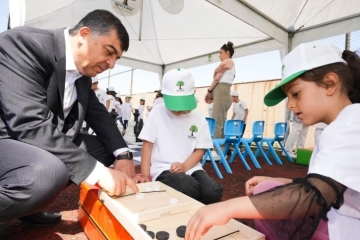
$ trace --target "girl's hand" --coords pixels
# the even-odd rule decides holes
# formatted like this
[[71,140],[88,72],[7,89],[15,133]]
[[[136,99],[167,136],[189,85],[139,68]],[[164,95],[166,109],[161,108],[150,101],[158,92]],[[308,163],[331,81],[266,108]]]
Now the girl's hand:
[[260,176],[257,176],[253,177],[247,181],[246,180],[245,187],[246,195],[248,196],[252,196],[254,192],[254,187],[260,183],[261,182],[267,180],[272,179],[272,177]]

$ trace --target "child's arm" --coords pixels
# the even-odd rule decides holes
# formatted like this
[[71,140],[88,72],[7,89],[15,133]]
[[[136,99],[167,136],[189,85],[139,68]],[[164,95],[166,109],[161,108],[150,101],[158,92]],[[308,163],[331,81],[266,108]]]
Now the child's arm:
[[205,150],[203,149],[195,149],[193,153],[182,163],[182,168],[183,172],[185,172],[189,170],[194,167],[194,166],[200,162],[205,152]]
[[138,182],[149,182],[150,180],[150,165],[151,155],[153,147],[153,143],[149,142],[150,141],[143,140],[143,143],[141,157],[141,179],[138,180]]

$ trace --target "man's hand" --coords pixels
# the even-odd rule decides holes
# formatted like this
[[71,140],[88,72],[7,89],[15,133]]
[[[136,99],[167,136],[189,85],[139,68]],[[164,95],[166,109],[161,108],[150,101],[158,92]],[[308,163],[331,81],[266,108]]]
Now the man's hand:
[[122,159],[115,162],[114,170],[120,171],[128,175],[131,179],[135,179],[136,177],[135,167],[133,161],[131,160]]
[[134,181],[126,174],[122,172],[114,170],[110,168],[105,168],[104,172],[97,183],[100,187],[102,189],[107,192],[108,196],[119,196],[123,195],[126,191],[126,187],[127,185],[131,187],[134,191],[136,193],[140,192],[139,191]]
[[183,172],[183,168],[182,163],[178,162],[174,162],[171,166],[170,171],[172,173],[179,173]]

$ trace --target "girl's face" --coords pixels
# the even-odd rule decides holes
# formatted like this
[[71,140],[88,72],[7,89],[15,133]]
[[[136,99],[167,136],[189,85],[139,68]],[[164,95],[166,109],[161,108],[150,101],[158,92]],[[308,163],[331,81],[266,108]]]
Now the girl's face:
[[299,78],[284,85],[283,88],[288,98],[287,107],[291,110],[302,120],[304,125],[308,125],[308,126],[324,121],[327,117],[326,118],[327,109],[331,108],[329,99],[327,95],[327,90],[325,87],[317,85],[315,82],[309,81],[305,81]]
[[222,62],[224,60],[230,58],[230,52],[228,51],[226,51],[222,49],[220,49],[219,53],[219,57]]

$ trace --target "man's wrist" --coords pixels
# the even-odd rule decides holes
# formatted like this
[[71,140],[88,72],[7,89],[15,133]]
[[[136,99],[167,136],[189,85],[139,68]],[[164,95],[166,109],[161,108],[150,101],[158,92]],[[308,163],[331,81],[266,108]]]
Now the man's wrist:
[[207,91],[210,93],[212,92],[212,89],[211,91],[209,87]]

